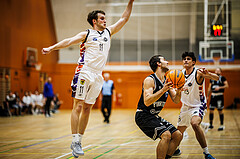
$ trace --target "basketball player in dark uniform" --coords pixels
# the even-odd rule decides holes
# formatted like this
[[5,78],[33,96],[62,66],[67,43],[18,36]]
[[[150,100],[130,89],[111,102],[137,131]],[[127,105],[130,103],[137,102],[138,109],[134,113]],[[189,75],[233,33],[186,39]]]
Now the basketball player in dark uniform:
[[224,105],[224,89],[229,87],[228,83],[225,77],[221,75],[221,68],[217,68],[215,71],[215,73],[219,76],[219,80],[218,81],[210,80],[210,82],[208,90],[208,98],[211,93],[210,106],[210,112],[209,116],[210,124],[209,129],[211,129],[213,128],[213,124],[214,110],[216,108],[218,109],[220,121],[220,126],[218,129],[218,131],[222,131],[225,128],[223,124],[224,124],[224,115],[222,109],[223,111]]
[[168,71],[168,62],[160,55],[156,55],[151,58],[149,62],[150,66],[154,73],[144,79],[143,86],[141,97],[138,103],[138,106],[135,118],[136,123],[141,130],[149,137],[155,140],[159,137],[161,139],[156,149],[157,158],[160,159],[171,158],[171,157],[182,139],[182,135],[180,131],[176,129],[173,125],[158,115],[164,106],[166,101],[169,93],[174,102],[177,103],[179,102],[181,97],[181,93],[180,89],[176,90],[172,88],[173,84],[170,82],[166,83],[165,73]]

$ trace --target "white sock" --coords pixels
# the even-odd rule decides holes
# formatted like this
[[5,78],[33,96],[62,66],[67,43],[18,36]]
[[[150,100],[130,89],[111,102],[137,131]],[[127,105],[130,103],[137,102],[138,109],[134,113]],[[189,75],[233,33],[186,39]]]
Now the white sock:
[[77,136],[78,134],[79,139],[79,143],[81,143],[83,135],[78,133]]
[[206,148],[203,148],[203,151],[206,153],[204,154],[209,154],[208,147],[204,147]]
[[77,134],[72,134],[72,142],[78,142],[79,140],[79,135]]

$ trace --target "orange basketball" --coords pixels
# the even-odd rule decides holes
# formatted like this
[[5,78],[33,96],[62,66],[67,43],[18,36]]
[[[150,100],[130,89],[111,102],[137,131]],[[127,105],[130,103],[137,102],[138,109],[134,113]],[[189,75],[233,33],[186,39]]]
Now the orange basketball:
[[181,88],[185,83],[185,78],[183,73],[181,72],[183,71],[178,70],[174,69],[176,70],[172,70],[168,71],[167,76],[166,74],[167,82],[171,81],[173,84],[173,88]]

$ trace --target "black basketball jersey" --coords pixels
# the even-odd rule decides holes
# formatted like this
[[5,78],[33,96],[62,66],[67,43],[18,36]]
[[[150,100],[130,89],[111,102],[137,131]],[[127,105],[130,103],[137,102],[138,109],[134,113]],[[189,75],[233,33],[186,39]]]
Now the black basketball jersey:
[[[138,109],[140,109],[146,112],[148,112],[154,115],[159,114],[160,112],[164,106],[166,102],[168,96],[168,92],[166,92],[155,102],[151,105],[150,106],[146,106],[144,103],[144,89],[142,89],[142,93],[140,99],[138,103]],[[153,78],[155,84],[155,88],[153,92],[154,93],[155,93],[161,89],[162,89],[164,84],[166,80],[166,78],[163,83],[161,82],[155,74],[150,74],[152,75],[147,76]]]
[[219,78],[219,80],[218,81],[212,80],[210,80],[211,85],[211,89],[213,93],[223,93],[224,91],[224,89],[220,89],[217,91],[215,91],[216,86],[217,87],[224,86],[224,81],[225,83],[226,79],[225,77],[220,75]]

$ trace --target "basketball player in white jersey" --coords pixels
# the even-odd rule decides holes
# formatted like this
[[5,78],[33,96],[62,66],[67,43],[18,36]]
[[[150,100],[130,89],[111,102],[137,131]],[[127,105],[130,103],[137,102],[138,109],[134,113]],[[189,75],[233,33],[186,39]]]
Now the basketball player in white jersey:
[[93,11],[88,14],[88,21],[93,28],[86,31],[81,32],[75,36],[70,38],[67,38],[47,48],[43,48],[42,51],[43,54],[47,54],[54,50],[65,48],[78,43],[84,43],[85,48],[84,60],[84,64],[79,73],[78,76],[73,79],[73,83],[78,84],[72,89],[75,89],[74,99],[72,112],[71,117],[71,126],[73,141],[72,139],[71,149],[73,150],[72,154],[76,157],[80,155],[84,155],[81,144],[81,141],[87,125],[89,117],[90,111],[98,96],[102,88],[103,82],[102,71],[106,63],[110,47],[111,36],[118,32],[126,23],[129,19],[131,13],[134,0],[129,0],[128,4],[120,19],[114,24],[108,27],[106,25],[105,13],[101,10],[97,10]]
[[[196,63],[196,58],[193,52],[186,52],[182,54],[183,65],[184,69],[182,70],[185,76],[185,84],[183,88],[185,90],[181,92],[181,98],[182,106],[181,111],[179,116],[178,125],[177,129],[183,134],[187,127],[191,125],[195,133],[195,135],[199,143],[203,150],[203,154],[204,154],[206,159],[213,159],[212,155],[209,154],[207,144],[204,133],[200,126],[201,123],[204,115],[204,111],[207,107],[207,103],[205,93],[205,78],[211,79],[214,80],[218,80],[218,76],[216,74],[209,72],[204,68],[200,68],[200,69],[193,67]],[[179,151],[179,148],[178,150],[175,151]]]

